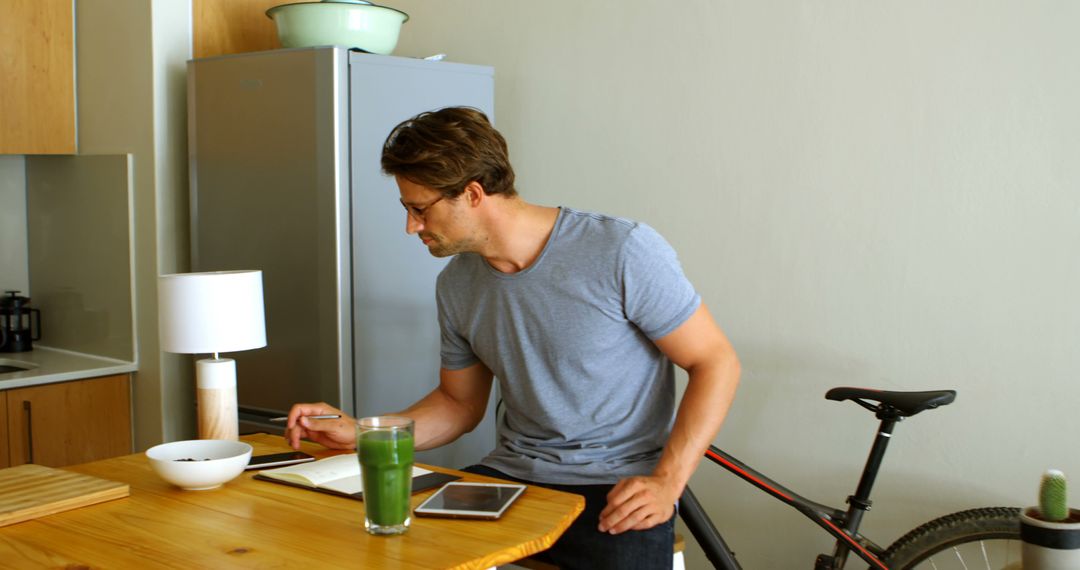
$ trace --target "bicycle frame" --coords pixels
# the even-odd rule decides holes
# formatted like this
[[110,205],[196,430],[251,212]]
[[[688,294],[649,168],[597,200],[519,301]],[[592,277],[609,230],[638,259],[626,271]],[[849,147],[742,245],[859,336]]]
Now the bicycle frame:
[[[801,513],[835,538],[836,544],[831,555],[821,554],[816,558],[815,570],[831,570],[843,568],[851,552],[878,570],[889,570],[880,558],[885,549],[859,534],[858,530],[863,516],[871,504],[869,497],[894,427],[899,418],[883,417],[855,493],[848,497],[849,506],[846,511],[814,502],[790,490],[714,446],[705,451],[705,457]],[[714,567],[725,570],[741,570],[741,567],[689,487],[687,487],[679,504],[680,515]]]

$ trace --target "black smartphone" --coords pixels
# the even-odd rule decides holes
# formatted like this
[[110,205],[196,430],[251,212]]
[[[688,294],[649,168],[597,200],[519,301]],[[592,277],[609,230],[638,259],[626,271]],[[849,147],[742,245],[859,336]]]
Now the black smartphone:
[[294,452],[289,452],[272,454],[256,456],[252,456],[246,468],[248,470],[284,466],[299,463],[314,461],[315,457],[303,452],[296,451]]

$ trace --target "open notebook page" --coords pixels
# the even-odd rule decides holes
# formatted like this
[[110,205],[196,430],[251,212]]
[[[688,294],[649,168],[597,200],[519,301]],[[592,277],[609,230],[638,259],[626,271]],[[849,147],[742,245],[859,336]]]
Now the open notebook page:
[[[362,479],[357,454],[351,454],[339,455],[313,462],[300,464],[264,471],[264,476],[286,480],[349,494],[362,493]],[[413,478],[430,473],[431,471],[414,466],[412,473]]]

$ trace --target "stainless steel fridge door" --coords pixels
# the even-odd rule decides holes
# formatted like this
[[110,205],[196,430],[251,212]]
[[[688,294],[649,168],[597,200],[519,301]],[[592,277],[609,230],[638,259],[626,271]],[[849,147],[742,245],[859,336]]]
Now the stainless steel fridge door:
[[193,271],[256,269],[263,270],[268,345],[261,349],[229,354],[236,360],[242,431],[274,429],[259,419],[282,414],[295,402],[326,401],[352,413],[352,325],[351,318],[348,187],[347,52],[333,49],[299,49],[216,57],[189,62],[189,137]]
[[[447,260],[433,258],[417,237],[405,234],[405,211],[399,203],[399,192],[393,179],[382,174],[380,164],[382,145],[394,125],[423,111],[458,105],[477,107],[493,118],[493,68],[487,67],[354,53],[350,53],[350,118],[352,153],[353,298],[355,373],[355,409],[360,416],[401,410],[427,394],[437,385],[439,367],[439,333],[435,300],[435,280]],[[453,444],[417,455],[419,461],[453,467],[475,463],[494,448],[494,396],[484,420],[476,429]]]

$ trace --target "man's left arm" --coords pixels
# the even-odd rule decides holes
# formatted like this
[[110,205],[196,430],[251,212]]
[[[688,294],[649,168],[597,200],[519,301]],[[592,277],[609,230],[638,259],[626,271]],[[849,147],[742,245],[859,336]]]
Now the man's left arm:
[[703,303],[686,321],[673,331],[655,342],[659,349],[674,363],[688,372],[689,380],[678,409],[673,429],[656,467],[651,475],[623,479],[608,493],[608,505],[600,514],[599,531],[614,534],[634,530],[644,530],[665,522],[673,515],[675,504],[703,456],[705,450],[715,437],[732,402],[739,379],[740,365],[732,346]]

